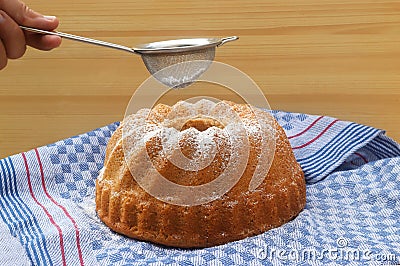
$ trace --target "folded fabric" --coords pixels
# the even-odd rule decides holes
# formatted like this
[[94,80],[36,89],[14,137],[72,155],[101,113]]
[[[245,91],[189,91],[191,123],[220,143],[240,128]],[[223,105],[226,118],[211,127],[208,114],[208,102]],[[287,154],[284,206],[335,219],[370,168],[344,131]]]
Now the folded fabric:
[[[283,265],[295,263],[301,265],[324,265],[328,264],[359,265],[382,263],[389,264],[399,264],[400,257],[400,145],[384,135],[383,131],[371,127],[327,117],[277,111],[271,111],[285,130],[297,159],[304,170],[307,184],[307,203],[305,209],[291,222],[257,236],[215,247],[191,250],[169,248],[124,237],[109,230],[96,216],[94,203],[95,179],[103,165],[106,143],[119,124],[116,123],[36,149],[0,160],[0,248],[2,252],[0,259],[3,265],[86,265]],[[20,247],[2,253],[12,243]]]

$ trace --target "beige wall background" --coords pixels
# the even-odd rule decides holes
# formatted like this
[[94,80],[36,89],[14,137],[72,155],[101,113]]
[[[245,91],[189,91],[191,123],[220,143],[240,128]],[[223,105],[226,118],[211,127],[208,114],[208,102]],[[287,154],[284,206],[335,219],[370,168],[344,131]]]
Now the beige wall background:
[[[152,41],[185,37],[227,36],[238,35],[240,40],[218,49],[216,60],[235,66],[250,76],[260,87],[267,97],[272,108],[289,111],[328,115],[384,129],[390,137],[400,141],[400,2],[396,1],[319,0],[283,1],[239,0],[222,1],[149,0],[145,1],[125,0],[112,1],[96,0],[28,0],[29,6],[42,13],[58,16],[61,22],[59,30],[131,46]],[[134,91],[149,75],[141,61],[140,57],[126,53],[64,40],[60,48],[48,53],[29,49],[23,59],[11,61],[6,69],[0,72],[0,158],[94,129],[121,119],[130,98]],[[212,91],[205,87],[204,94]]]

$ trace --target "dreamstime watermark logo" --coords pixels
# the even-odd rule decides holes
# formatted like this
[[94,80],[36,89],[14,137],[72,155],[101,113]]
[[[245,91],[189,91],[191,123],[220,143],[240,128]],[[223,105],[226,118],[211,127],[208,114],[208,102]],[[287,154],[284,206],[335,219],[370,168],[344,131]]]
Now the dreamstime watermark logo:
[[349,262],[354,261],[364,262],[368,261],[391,262],[396,262],[397,259],[396,254],[390,253],[378,253],[366,248],[354,248],[350,247],[348,239],[341,237],[336,240],[336,246],[334,247],[317,249],[318,248],[311,248],[299,249],[289,248],[287,249],[271,247],[260,248],[256,250],[255,254],[256,258],[260,260],[301,262],[314,261],[345,261]]
[[[256,136],[260,141],[259,152],[256,165],[249,186],[249,191],[255,190],[265,179],[273,160],[275,149],[275,125],[271,115],[252,106],[270,109],[267,101],[263,93],[254,81],[247,75],[236,68],[219,62],[213,62],[206,72],[201,75],[197,81],[216,84],[223,87],[240,96],[246,104],[250,104],[247,109],[251,114],[244,118],[239,115],[240,111],[235,110],[232,106],[218,99],[200,95],[186,99],[184,103],[176,104],[160,121],[150,109],[171,89],[151,77],[146,80],[135,92],[128,105],[122,125],[122,143],[125,159],[131,173],[138,184],[148,193],[159,200],[172,204],[184,206],[193,206],[207,203],[219,198],[230,190],[239,181],[247,166],[250,153],[250,137]],[[225,140],[230,149],[230,155],[224,166],[223,170],[211,181],[202,185],[190,186],[180,185],[169,180],[159,173],[154,162],[167,161],[183,171],[198,172],[210,165],[215,157],[221,140]],[[223,125],[218,134],[218,138],[206,131],[195,134],[191,131],[180,131],[188,121],[196,121],[200,117],[213,120],[217,124]],[[197,144],[197,154],[189,158],[182,151],[180,145],[180,139],[189,139]],[[149,145],[157,138],[162,149],[158,155],[162,156],[154,161],[148,151]],[[169,68],[165,68],[159,72],[170,73]],[[162,77],[169,75],[164,73],[156,73]],[[186,103],[195,101],[191,106]],[[250,124],[248,117],[253,117]],[[174,64],[173,68],[178,69]]]

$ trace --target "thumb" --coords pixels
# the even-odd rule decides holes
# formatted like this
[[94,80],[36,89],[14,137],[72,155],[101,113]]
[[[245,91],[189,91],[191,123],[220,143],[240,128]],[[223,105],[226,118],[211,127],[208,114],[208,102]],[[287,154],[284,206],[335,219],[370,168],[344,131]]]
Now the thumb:
[[53,30],[58,27],[59,22],[57,18],[53,16],[44,16],[41,14],[36,12],[31,9],[24,3],[18,0],[0,0],[0,9],[6,12],[17,24],[25,26],[39,28],[45,30]]

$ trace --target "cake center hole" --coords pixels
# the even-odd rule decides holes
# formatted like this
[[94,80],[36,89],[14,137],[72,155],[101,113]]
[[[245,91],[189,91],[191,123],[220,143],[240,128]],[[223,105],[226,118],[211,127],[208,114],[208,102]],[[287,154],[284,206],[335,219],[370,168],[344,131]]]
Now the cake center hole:
[[189,119],[184,123],[180,131],[183,131],[187,129],[192,127],[197,129],[199,131],[204,131],[213,126],[223,129],[224,127],[224,125],[222,123],[215,119],[214,118],[201,116],[202,117],[197,117]]

